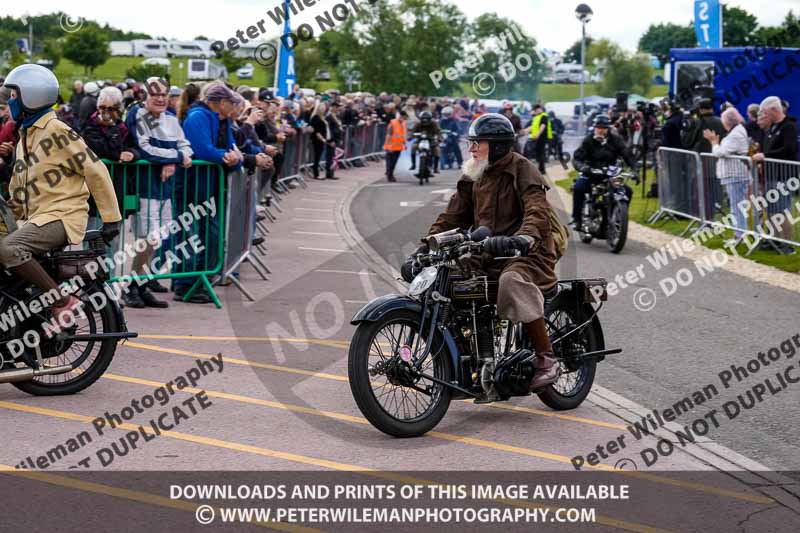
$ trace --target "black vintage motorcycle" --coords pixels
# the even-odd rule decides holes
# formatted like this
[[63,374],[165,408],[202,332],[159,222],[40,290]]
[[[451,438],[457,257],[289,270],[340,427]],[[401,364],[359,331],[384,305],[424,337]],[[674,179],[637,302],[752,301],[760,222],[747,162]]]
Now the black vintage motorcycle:
[[84,303],[71,326],[56,332],[52,327],[53,318],[48,307],[40,304],[46,298],[38,288],[27,282],[23,282],[4,269],[0,271],[0,383],[10,383],[26,393],[45,396],[74,394],[90,386],[101,377],[110,364],[115,354],[117,343],[124,339],[136,337],[136,333],[128,332],[122,311],[103,278],[103,270],[99,269],[93,278],[86,266],[107,252],[99,229],[86,232],[85,241],[89,249],[73,251],[55,250],[37,258],[48,273],[58,282],[74,280],[77,275],[84,281],[74,295]]
[[418,143],[417,145],[419,161],[418,177],[421,187],[424,183],[428,183],[433,174],[433,147],[436,140],[427,133],[413,133],[414,136]]
[[352,393],[362,413],[377,429],[396,437],[412,437],[422,435],[434,428],[445,415],[452,400],[474,399],[475,403],[490,403],[535,393],[548,406],[557,410],[575,409],[583,402],[592,387],[597,362],[622,350],[606,350],[598,313],[606,296],[604,279],[564,280],[546,296],[546,323],[562,375],[557,382],[540,390],[529,391],[534,372],[532,347],[521,325],[498,319],[496,304],[498,282],[478,273],[464,274],[463,263],[483,254],[484,241],[491,233],[484,227],[472,233],[456,230],[429,238],[430,253],[416,255],[416,261],[422,270],[413,281],[406,296],[393,294],[375,299],[358,312],[351,321],[357,327],[349,349],[348,374]]
[[591,193],[586,196],[581,217],[582,229],[580,237],[583,243],[590,244],[595,238],[606,240],[611,253],[620,253],[626,244],[628,231],[629,215],[629,205],[634,191],[625,183],[630,179],[639,184],[639,177],[633,173],[623,173],[621,167],[612,166],[583,171],[588,176],[598,183],[593,185]]

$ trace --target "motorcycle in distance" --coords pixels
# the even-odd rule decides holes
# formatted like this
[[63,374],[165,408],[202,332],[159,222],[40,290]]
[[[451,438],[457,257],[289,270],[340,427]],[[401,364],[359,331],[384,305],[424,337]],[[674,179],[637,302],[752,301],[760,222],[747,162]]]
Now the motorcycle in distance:
[[361,412],[375,428],[394,437],[416,437],[432,430],[445,415],[452,400],[472,399],[479,404],[496,402],[534,393],[548,406],[557,410],[575,409],[585,400],[592,386],[597,363],[609,355],[620,353],[621,349],[607,350],[598,314],[607,297],[605,279],[563,280],[545,296],[545,320],[561,372],[558,381],[540,390],[530,391],[529,386],[534,375],[534,353],[521,325],[498,319],[496,304],[498,282],[476,272],[465,274],[461,264],[483,254],[484,241],[492,234],[486,227],[471,232],[454,230],[428,238],[430,253],[416,255],[415,266],[420,272],[410,285],[407,295],[387,295],[373,300],[355,315],[351,323],[358,326],[351,341],[348,358],[348,375],[352,393]]
[[623,173],[623,168],[616,166],[593,168],[584,170],[584,175],[602,178],[602,182],[592,186],[591,193],[586,194],[583,209],[580,214],[582,227],[579,232],[582,243],[590,244],[594,239],[604,239],[612,253],[619,253],[623,250],[627,239],[629,218],[629,205],[634,191],[625,183],[630,179],[639,184],[641,179],[634,173]]
[[458,165],[459,158],[456,156],[456,152],[461,150],[459,143],[460,136],[458,132],[445,129],[441,129],[442,140],[440,144],[441,164],[441,170],[447,170],[452,169],[454,165]]
[[414,137],[417,141],[419,162],[418,177],[420,186],[429,181],[433,174],[433,143],[437,141],[426,133],[413,133]]
[[[107,290],[103,270],[98,268],[94,273],[86,266],[107,253],[100,229],[86,232],[84,243],[88,243],[88,250],[71,251],[55,250],[36,258],[55,281],[64,282],[79,276],[82,281],[74,294],[83,304],[69,327],[59,330],[47,329],[53,322],[49,308],[41,304],[48,298],[38,287],[18,279],[5,269],[0,269],[0,315],[3,327],[0,333],[0,383],[10,383],[24,392],[39,396],[67,395],[74,394],[90,386],[102,376],[112,361],[119,340],[137,337],[137,333],[128,332],[123,314],[111,291]],[[25,319],[13,324],[15,318]]]

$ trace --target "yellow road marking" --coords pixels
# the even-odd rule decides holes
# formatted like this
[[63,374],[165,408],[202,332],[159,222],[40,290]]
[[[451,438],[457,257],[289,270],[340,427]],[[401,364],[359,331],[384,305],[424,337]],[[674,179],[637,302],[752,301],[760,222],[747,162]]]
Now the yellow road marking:
[[[48,473],[18,469],[7,465],[0,464],[0,473],[17,476],[37,481],[97,494],[101,494],[127,500],[194,513],[199,505],[183,500],[175,500],[151,494],[113,486],[91,482],[65,476]],[[267,523],[249,522],[252,524],[280,531],[297,532],[315,532],[320,530],[310,528],[279,523]]]
[[[271,450],[258,447],[203,437],[172,431],[163,431],[160,435],[185,441],[265,456],[342,471],[354,472],[403,483],[407,483],[423,485],[441,485],[440,483],[364,467]],[[0,401],[0,408],[89,423],[95,418],[93,417],[61,411]],[[639,533],[671,533],[670,531],[615,519],[600,515],[596,517],[596,524],[607,525]],[[498,500],[491,501],[515,507],[536,508],[554,510],[558,508],[514,500]],[[124,423],[116,426],[116,429],[139,430],[139,426]],[[146,433],[154,434],[153,429],[143,428]],[[28,475],[36,473],[28,471]],[[15,473],[21,471],[14,469]]]
[[[230,364],[279,371],[338,381],[348,381],[347,376],[342,376],[320,372],[311,371],[276,365],[265,363],[252,362],[243,359],[231,358],[224,356],[224,364]],[[187,356],[199,359],[209,360],[216,356],[207,354],[193,353],[177,349],[165,348],[129,341],[123,346],[183,356]]]
[[[502,404],[489,404],[488,406],[493,408],[551,417],[596,426],[622,430],[626,430],[626,426],[553,412]],[[313,377],[348,382],[347,376],[310,371],[283,366],[254,362],[242,359],[231,359],[224,355],[224,362],[245,366],[306,375]],[[216,356],[177,349],[157,346],[128,341],[125,346],[147,350],[202,359],[210,359]]]
[[[204,390],[208,396],[221,398],[239,402],[270,407],[282,410],[307,414],[367,425],[368,421],[361,417],[278,402],[265,400],[229,393],[186,387],[182,392],[195,394]],[[571,465],[571,459],[566,456],[472,437],[457,435],[435,431],[429,431],[426,436],[448,441],[543,459]],[[643,472],[618,470],[609,465],[601,464],[595,467],[587,466],[587,468],[633,476],[655,482],[734,498],[759,503],[772,503],[771,499],[734,491],[729,491],[706,485],[682,481]],[[165,384],[159,382],[107,373],[103,378],[152,387],[160,387]]]
[[263,337],[246,337],[224,336],[204,336],[182,335],[148,335],[140,334],[138,338],[143,339],[179,340],[232,341],[261,342],[283,342],[295,344],[312,344],[331,347],[342,348],[348,348],[350,343],[347,341],[299,338]]

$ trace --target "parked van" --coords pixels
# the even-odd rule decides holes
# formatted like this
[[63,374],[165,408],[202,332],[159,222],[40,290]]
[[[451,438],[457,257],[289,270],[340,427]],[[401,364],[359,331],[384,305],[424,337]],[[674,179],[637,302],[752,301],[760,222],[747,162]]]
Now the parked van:
[[109,48],[112,56],[133,56],[133,45],[131,41],[109,41]]
[[573,63],[563,63],[555,67],[554,72],[555,83],[580,83],[582,77],[585,82],[589,81],[590,77],[589,73],[582,68],[581,65]]
[[211,57],[198,43],[191,41],[170,41],[167,46],[168,52],[168,57],[179,57],[200,58],[205,59]]
[[227,80],[228,74],[226,67],[220,64],[211,61],[207,59],[190,59],[187,64],[188,72],[187,76],[188,80],[193,81]]
[[131,41],[133,48],[133,55],[137,57],[167,57],[168,53],[166,41],[152,40],[134,40]]

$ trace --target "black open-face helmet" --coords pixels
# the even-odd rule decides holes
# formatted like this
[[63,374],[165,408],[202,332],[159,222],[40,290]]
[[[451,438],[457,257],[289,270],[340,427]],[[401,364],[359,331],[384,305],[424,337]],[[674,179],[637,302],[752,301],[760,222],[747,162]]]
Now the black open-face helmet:
[[433,118],[431,113],[429,111],[425,111],[420,114],[420,121],[424,124],[430,124]]
[[508,154],[513,148],[516,138],[516,133],[512,124],[506,116],[495,113],[489,113],[481,116],[473,121],[470,125],[468,132],[468,137],[469,141],[489,141],[489,162],[493,163]]
[[594,120],[593,127],[598,128],[605,128],[607,129],[611,127],[611,121],[608,115],[602,114],[597,116]]

